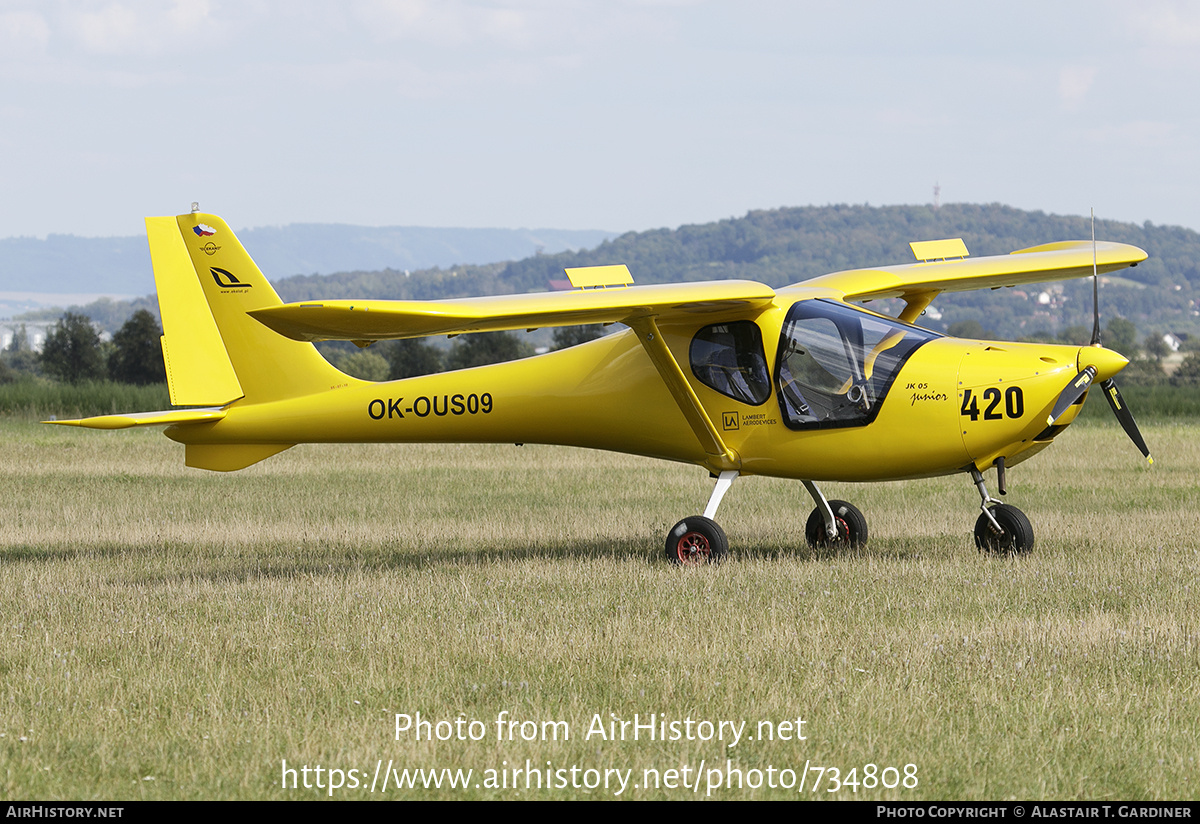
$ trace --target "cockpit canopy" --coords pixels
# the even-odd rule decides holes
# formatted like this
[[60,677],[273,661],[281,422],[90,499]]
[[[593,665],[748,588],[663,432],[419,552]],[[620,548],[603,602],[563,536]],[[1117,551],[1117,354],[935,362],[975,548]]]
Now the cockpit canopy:
[[863,425],[872,421],[902,365],[917,348],[938,334],[834,301],[808,300],[794,303],[783,326],[776,368],[779,401],[785,423],[792,428],[814,428]]
[[[794,429],[858,426],[872,421],[903,363],[920,345],[940,335],[835,301],[825,300],[802,300],[792,306],[783,325],[775,371],[775,388],[785,424]],[[772,385],[759,325],[746,319],[702,327],[692,339],[689,356],[692,373],[705,385],[734,400],[757,407],[770,399]]]

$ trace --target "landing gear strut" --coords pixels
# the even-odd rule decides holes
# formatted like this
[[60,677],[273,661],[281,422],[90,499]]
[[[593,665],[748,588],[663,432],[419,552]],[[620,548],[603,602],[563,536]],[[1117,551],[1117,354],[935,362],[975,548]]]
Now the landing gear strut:
[[981,513],[975,524],[974,533],[977,548],[981,551],[1012,556],[1026,554],[1032,551],[1034,544],[1034,533],[1029,520],[1021,510],[992,498],[987,492],[982,474],[973,467],[969,472],[981,498]]
[[[693,566],[709,563],[719,563],[728,553],[728,541],[724,532],[714,519],[721,500],[739,474],[737,471],[724,471],[719,475],[703,515],[688,517],[678,522],[667,534],[665,545],[666,556],[670,562],[678,565]],[[805,529],[805,538],[812,548],[845,546],[856,547],[865,544],[867,537],[867,523],[862,513],[850,503],[838,500],[828,501],[812,481],[803,481],[804,485],[817,505],[808,518]]]

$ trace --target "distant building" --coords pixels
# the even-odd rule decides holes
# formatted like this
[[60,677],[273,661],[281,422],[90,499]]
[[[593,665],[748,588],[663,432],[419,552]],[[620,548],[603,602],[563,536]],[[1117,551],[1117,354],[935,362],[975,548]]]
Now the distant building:
[[57,321],[35,320],[24,321],[14,320],[0,320],[0,349],[6,349],[11,345],[14,338],[20,331],[24,327],[29,347],[35,352],[40,352],[44,346],[48,333],[56,325]]

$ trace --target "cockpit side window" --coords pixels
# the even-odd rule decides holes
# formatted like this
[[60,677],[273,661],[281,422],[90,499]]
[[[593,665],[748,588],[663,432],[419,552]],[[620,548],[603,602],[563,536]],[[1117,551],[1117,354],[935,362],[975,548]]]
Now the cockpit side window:
[[779,400],[785,423],[793,429],[837,427],[865,425],[874,419],[901,366],[920,345],[938,336],[934,333],[833,301],[808,300],[797,302],[790,310],[782,331],[776,374]]
[[751,321],[734,321],[703,327],[692,339],[689,354],[690,365],[693,373],[703,384],[735,400],[751,405],[760,405],[770,397],[770,378],[759,327]]

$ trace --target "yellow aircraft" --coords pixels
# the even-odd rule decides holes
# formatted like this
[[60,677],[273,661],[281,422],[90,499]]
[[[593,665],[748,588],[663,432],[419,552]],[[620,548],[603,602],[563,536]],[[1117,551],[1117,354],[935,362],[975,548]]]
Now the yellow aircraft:
[[[666,535],[666,554],[673,563],[718,561],[727,551],[727,537],[714,519],[724,494],[741,474],[799,479],[817,504],[806,524],[806,540],[814,546],[863,544],[868,532],[864,516],[849,502],[825,499],[816,481],[869,482],[967,473],[982,499],[974,536],[980,550],[1017,555],[1033,549],[1034,531],[1023,512],[990,496],[982,473],[995,466],[1000,495],[1005,493],[1005,470],[1041,452],[1076,417],[1090,385],[1098,379],[1126,431],[1148,460],[1150,454],[1112,379],[1128,360],[1098,344],[1098,321],[1090,347],[951,339],[912,324],[941,292],[1001,287],[1112,272],[1141,262],[1147,254],[1134,246],[1093,240],[1052,243],[1001,256],[970,258],[961,240],[913,243],[917,263],[840,272],[779,289],[744,280],[635,286],[625,265],[568,269],[572,291],[432,301],[312,301],[284,304],[222,219],[195,212],[146,220],[164,331],[162,340],[172,405],[174,410],[56,422],[103,429],[165,424],[167,437],[184,444],[187,466],[220,471],[239,470],[303,442],[394,442],[545,443],[617,451],[700,465],[717,479],[703,515],[684,518]],[[628,328],[582,345],[517,361],[378,384],[350,377],[327,363],[311,342],[348,339],[364,346],[378,340],[595,323],[622,324]],[[851,304],[897,297],[905,306],[896,319]]]

